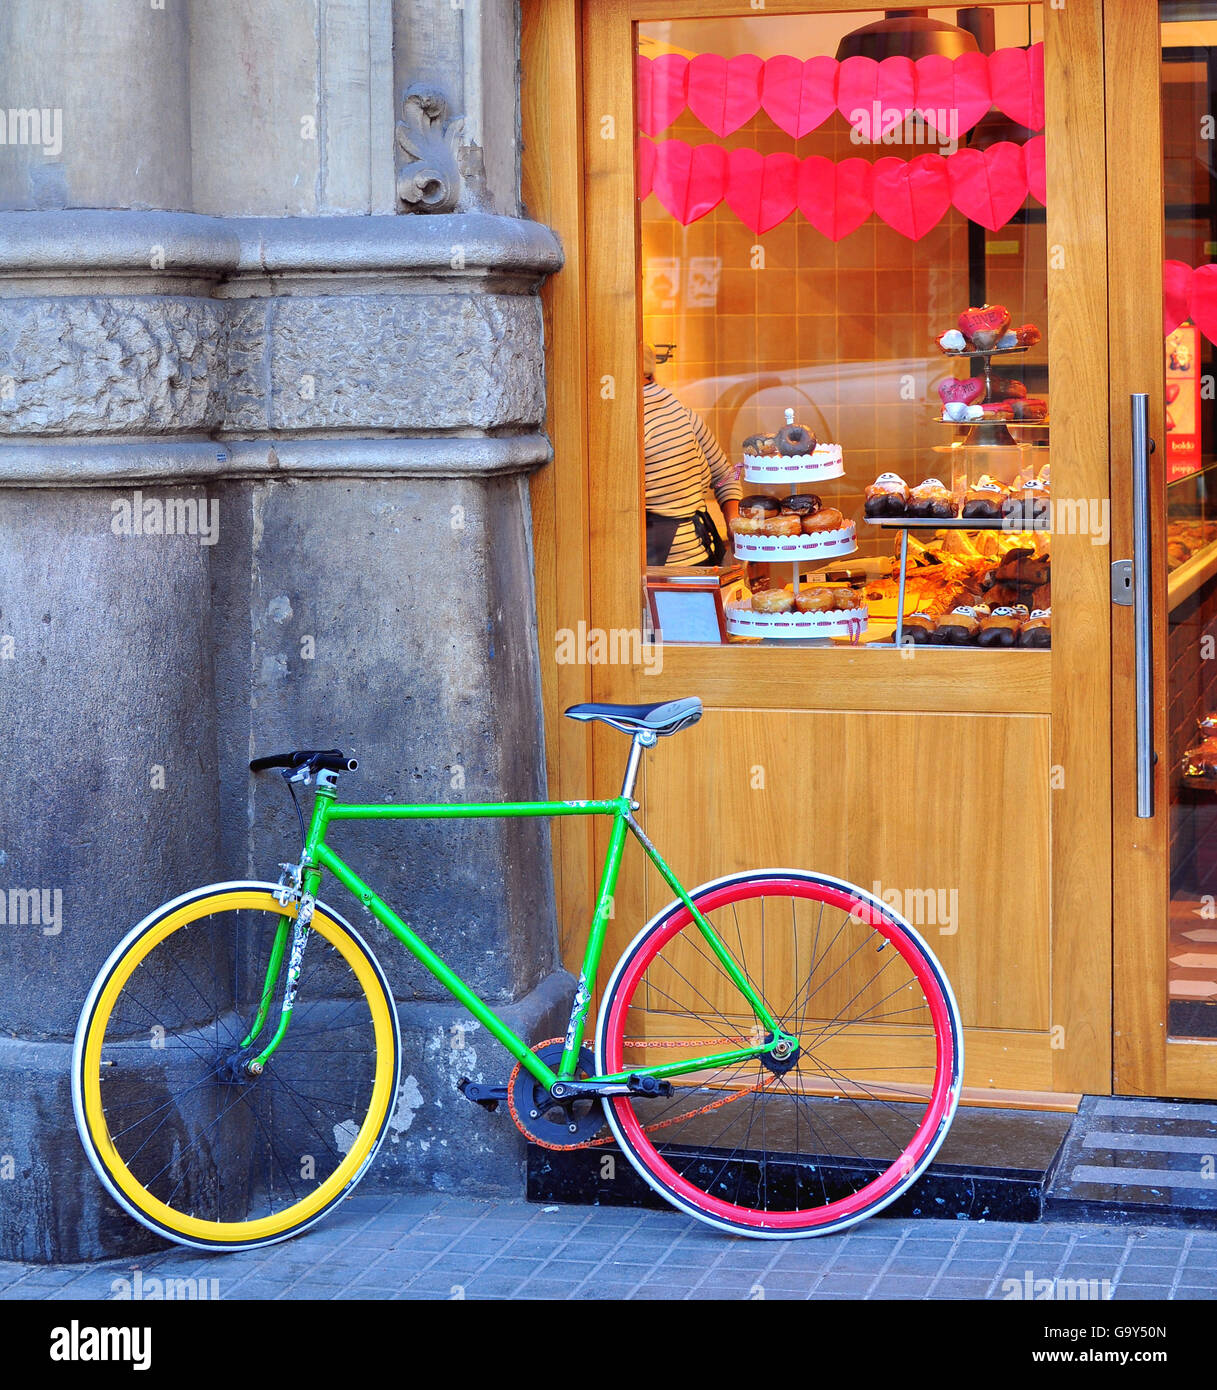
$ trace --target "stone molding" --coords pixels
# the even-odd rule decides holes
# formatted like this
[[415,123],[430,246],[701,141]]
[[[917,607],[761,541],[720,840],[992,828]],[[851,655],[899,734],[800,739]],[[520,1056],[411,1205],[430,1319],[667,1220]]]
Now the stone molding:
[[[123,478],[231,476],[230,440],[260,437],[266,473],[317,469],[328,451],[333,473],[361,472],[351,435],[393,436],[361,441],[374,472],[414,471],[453,473],[534,467],[545,461],[542,320],[536,287],[563,259],[550,230],[523,220],[477,213],[427,217],[221,219],[167,212],[0,213],[0,485],[69,485]],[[481,432],[541,441],[513,453]],[[279,435],[313,437],[318,454],[285,445]],[[446,434],[474,434],[457,446]]]

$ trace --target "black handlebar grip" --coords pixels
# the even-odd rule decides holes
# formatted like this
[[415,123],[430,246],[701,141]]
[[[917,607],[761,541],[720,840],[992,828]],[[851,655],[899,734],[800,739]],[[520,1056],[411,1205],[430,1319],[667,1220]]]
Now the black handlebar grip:
[[273,768],[298,768],[310,764],[314,770],[354,771],[359,764],[339,749],[324,750],[297,750],[269,755],[254,759],[249,764],[250,771],[255,773]]

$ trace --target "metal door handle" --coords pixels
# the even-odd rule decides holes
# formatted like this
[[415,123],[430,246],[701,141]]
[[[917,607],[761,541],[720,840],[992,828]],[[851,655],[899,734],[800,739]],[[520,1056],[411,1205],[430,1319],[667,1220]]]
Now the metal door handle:
[[1152,592],[1149,463],[1151,444],[1149,437],[1149,396],[1143,392],[1131,394],[1133,520],[1133,604],[1136,707],[1136,813],[1138,818],[1152,818],[1154,814],[1153,780],[1154,758],[1152,738]]

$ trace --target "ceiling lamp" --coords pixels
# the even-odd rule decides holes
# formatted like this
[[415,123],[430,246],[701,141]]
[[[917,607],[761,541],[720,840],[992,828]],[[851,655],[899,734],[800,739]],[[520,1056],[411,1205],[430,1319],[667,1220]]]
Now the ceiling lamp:
[[913,60],[932,55],[939,55],[953,59],[965,53],[980,52],[979,47],[973,35],[964,29],[940,20],[930,19],[925,9],[887,9],[885,19],[864,26],[844,36],[837,47],[836,58],[839,62],[851,57],[862,56],[878,61],[895,56],[902,56]]

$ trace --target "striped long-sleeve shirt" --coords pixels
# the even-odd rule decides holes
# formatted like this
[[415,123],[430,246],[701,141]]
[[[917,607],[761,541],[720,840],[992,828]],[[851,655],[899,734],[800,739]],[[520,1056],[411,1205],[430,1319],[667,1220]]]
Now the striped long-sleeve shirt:
[[[707,490],[712,486],[720,504],[740,499],[743,493],[732,466],[703,420],[682,404],[668,389],[653,381],[643,386],[646,509],[665,516],[688,516],[704,507]],[[668,565],[697,565],[706,563],[707,556],[691,522],[685,522],[677,531],[667,561]]]

